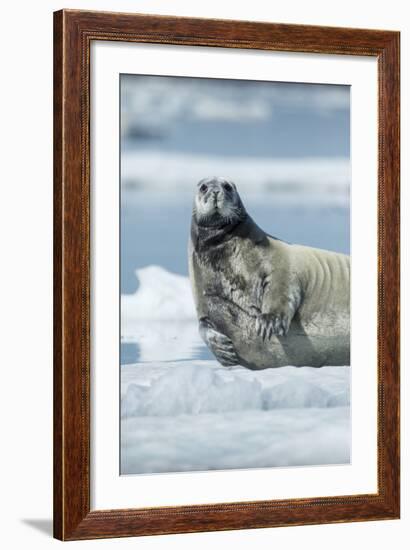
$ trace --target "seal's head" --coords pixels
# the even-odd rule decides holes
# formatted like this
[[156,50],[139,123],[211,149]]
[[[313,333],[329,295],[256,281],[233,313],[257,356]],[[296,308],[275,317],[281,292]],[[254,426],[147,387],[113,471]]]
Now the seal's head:
[[198,184],[194,205],[194,214],[196,222],[199,226],[210,227],[221,227],[230,224],[238,223],[246,217],[246,212],[236,188],[235,184],[231,181],[222,177],[211,177],[202,179]]

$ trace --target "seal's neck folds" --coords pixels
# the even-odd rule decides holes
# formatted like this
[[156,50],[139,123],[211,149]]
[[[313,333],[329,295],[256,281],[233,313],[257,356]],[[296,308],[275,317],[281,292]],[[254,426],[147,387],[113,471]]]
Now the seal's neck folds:
[[236,234],[239,227],[245,223],[249,217],[244,210],[244,215],[222,225],[206,225],[198,224],[196,217],[194,213],[192,217],[191,230],[191,237],[194,248],[197,251],[203,251],[212,246],[216,246],[231,239]]
[[253,220],[245,211],[245,216],[223,226],[214,227],[198,225],[194,214],[192,218],[191,229],[191,239],[194,250],[199,254],[208,252],[213,248],[227,243],[234,238],[250,240],[255,246],[266,244],[267,240],[267,235]]

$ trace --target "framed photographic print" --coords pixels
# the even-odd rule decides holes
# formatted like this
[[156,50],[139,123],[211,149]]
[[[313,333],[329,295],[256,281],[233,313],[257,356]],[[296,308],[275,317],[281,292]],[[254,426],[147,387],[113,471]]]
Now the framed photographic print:
[[399,32],[65,10],[54,13],[54,316],[54,535],[66,540],[399,518]]

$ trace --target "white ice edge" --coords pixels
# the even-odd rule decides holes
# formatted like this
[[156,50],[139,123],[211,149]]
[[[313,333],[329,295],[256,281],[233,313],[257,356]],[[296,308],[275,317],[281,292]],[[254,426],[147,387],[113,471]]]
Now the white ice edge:
[[193,190],[197,182],[205,176],[215,175],[224,176],[235,181],[239,190],[248,193],[274,192],[279,197],[295,201],[301,194],[305,200],[311,200],[312,193],[323,202],[334,202],[347,204],[349,200],[350,172],[350,161],[346,158],[300,158],[280,159],[247,157],[229,157],[192,154],[168,153],[143,150],[139,151],[123,151],[121,158],[121,181],[123,186],[129,189],[146,190],[162,192],[173,192],[177,189],[184,190]]
[[144,321],[193,320],[196,316],[189,279],[184,276],[170,272],[160,266],[152,265],[135,270],[135,275],[140,285],[134,294],[121,296],[121,306],[122,334],[127,332],[128,324],[134,320],[139,319]]
[[179,361],[156,362],[148,364],[123,365],[121,369],[122,406],[121,417],[126,418],[133,416],[158,416],[195,415],[209,413],[222,413],[230,411],[320,408],[329,408],[350,405],[350,375],[348,367],[325,367],[318,369],[307,367],[284,367],[280,369],[267,369],[263,371],[251,371],[242,367],[226,368],[211,360],[192,360],[183,364]]

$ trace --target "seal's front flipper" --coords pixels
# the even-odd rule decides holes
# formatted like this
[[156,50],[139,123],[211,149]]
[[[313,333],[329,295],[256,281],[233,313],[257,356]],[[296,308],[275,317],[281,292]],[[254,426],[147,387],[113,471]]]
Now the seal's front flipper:
[[270,277],[266,277],[261,284],[262,292],[260,295],[261,304],[259,314],[255,316],[256,324],[256,332],[261,336],[263,341],[270,339],[273,336],[286,336],[288,332],[293,318],[301,303],[302,295],[300,284],[295,282],[291,284],[289,281],[289,276],[282,277],[282,281]]
[[234,348],[232,341],[225,335],[217,331],[207,317],[202,317],[199,321],[199,330],[201,337],[220,363],[224,366],[233,366],[239,364],[239,359]]

